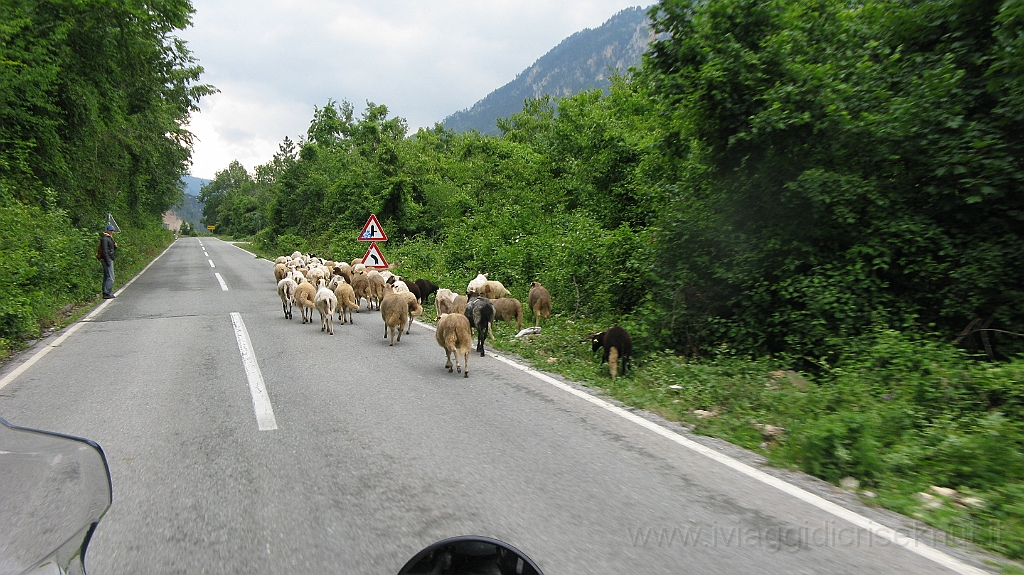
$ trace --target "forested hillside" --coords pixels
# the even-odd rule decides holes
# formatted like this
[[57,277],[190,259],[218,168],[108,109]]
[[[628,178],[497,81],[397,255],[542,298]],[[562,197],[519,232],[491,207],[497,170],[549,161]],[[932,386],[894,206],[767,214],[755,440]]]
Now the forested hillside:
[[511,116],[522,108],[524,100],[544,96],[565,97],[587,89],[607,89],[614,73],[625,74],[629,68],[638,64],[652,37],[646,12],[638,7],[622,10],[596,29],[585,29],[568,37],[507,84],[495,90],[469,108],[454,113],[442,121],[446,128],[458,132],[473,130],[488,134],[498,134],[497,119]]
[[[550,288],[558,317],[535,343],[518,347],[551,370],[571,360],[583,327],[619,323],[633,334],[640,370],[609,388],[627,400],[691,421],[704,430],[755,446],[762,440],[751,422],[772,423],[786,434],[760,445],[775,459],[834,481],[851,476],[883,493],[880,502],[950,528],[952,524],[991,529],[978,542],[1012,556],[1024,556],[1024,393],[1020,384],[1024,366],[1024,193],[1024,9],[1018,1],[850,2],[664,0],[651,10],[656,40],[637,73],[610,86],[560,99],[540,98],[498,124],[500,135],[462,134],[439,126],[408,135],[405,122],[375,103],[359,113],[348,103],[329,102],[315,113],[304,141],[285,141],[274,159],[251,174],[235,162],[203,190],[207,220],[226,233],[251,237],[267,253],[311,252],[342,261],[363,255],[355,235],[371,212],[389,232],[386,253],[406,276],[427,277],[460,292],[477,271],[488,272],[522,299],[534,279]],[[975,495],[984,504],[917,511],[914,492],[941,484]]]
[[100,269],[94,254],[108,212],[114,215],[121,228],[117,273],[121,281],[171,238],[160,229],[160,214],[180,200],[179,179],[189,163],[191,134],[184,128],[200,97],[213,89],[197,83],[201,71],[174,32],[188,25],[192,9],[189,1],[157,1],[138,4],[119,2],[71,2],[39,0],[5,0],[0,6],[0,233],[0,354],[60,319],[58,310],[92,298],[100,291]]

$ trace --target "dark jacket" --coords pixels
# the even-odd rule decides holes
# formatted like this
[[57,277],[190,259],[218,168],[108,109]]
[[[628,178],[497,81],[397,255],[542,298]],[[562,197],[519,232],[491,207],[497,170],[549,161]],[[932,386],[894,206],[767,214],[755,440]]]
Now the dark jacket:
[[116,243],[111,236],[104,234],[101,238],[101,250],[102,260],[106,263],[112,262],[115,258],[117,247]]

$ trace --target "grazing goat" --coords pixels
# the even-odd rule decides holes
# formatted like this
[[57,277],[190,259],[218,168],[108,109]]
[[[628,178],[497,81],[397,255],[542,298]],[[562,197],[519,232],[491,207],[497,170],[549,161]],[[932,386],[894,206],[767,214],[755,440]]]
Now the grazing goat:
[[[491,299],[495,311],[493,321],[516,321],[517,332],[522,330],[523,311],[521,302],[517,299],[513,298],[502,298],[498,299]],[[490,337],[494,339],[493,330]]]
[[622,374],[625,376],[632,351],[632,341],[627,331],[617,325],[603,332],[592,334],[588,336],[592,343],[592,351],[596,351],[603,346],[603,353],[601,363],[608,362],[611,375],[613,382],[617,376],[618,360],[622,358]]
[[534,314],[535,320],[535,326],[539,326],[540,318],[549,319],[551,311],[551,297],[549,291],[539,282],[532,282],[528,298],[528,306]]
[[476,289],[475,293],[485,298],[494,299],[501,298],[512,294],[505,288],[501,282],[489,280]]
[[[453,370],[452,361],[453,353],[455,358],[455,369],[464,372],[464,377],[468,377],[468,358],[472,345],[472,336],[469,321],[463,314],[445,314],[438,321],[435,337],[438,344],[445,349],[447,361],[445,366],[451,374]],[[462,367],[458,366],[460,353],[464,357]]]
[[[428,304],[428,299],[431,294],[435,294],[439,289],[437,285],[430,281],[425,279],[418,279],[414,281],[419,290],[420,301],[424,304]],[[436,296],[435,301],[436,303]]]
[[494,306],[490,299],[476,296],[469,300],[464,313],[470,323],[471,327],[477,331],[477,347],[476,351],[479,352],[481,357],[485,357],[484,346],[485,341],[490,329],[490,325],[494,318]]

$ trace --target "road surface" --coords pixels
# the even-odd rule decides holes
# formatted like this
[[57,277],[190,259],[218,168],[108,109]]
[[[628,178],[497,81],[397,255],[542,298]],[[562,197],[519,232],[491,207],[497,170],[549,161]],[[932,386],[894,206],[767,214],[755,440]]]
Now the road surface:
[[[334,337],[321,332],[318,317],[311,326],[284,319],[270,263],[218,239],[181,238],[152,265],[54,348],[54,337],[36,347],[50,351],[0,389],[0,415],[14,424],[89,437],[105,448],[112,474],[114,502],[95,535],[86,560],[90,573],[225,573],[392,574],[420,549],[445,537],[477,533],[506,541],[528,554],[547,574],[978,573],[979,558],[935,543],[940,536],[893,514],[869,508],[821,482],[797,474],[762,467],[755,456],[713,440],[691,438],[617,408],[555,378],[540,378],[494,356],[471,355],[468,380],[444,370],[444,354],[428,327],[418,324],[392,348],[386,344],[380,314],[362,309],[351,326],[336,322]],[[29,350],[0,373],[7,377],[38,350]]]

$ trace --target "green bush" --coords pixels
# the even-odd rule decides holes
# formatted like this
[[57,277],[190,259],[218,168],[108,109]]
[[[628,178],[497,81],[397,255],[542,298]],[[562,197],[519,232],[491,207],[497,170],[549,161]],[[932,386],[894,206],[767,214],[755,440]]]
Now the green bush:
[[[9,200],[0,210],[0,337],[3,341],[0,355],[5,355],[26,340],[38,337],[42,328],[51,326],[62,320],[57,311],[69,304],[81,304],[94,298],[101,291],[102,267],[96,256],[101,232],[74,228],[66,214],[59,210],[48,211]],[[115,238],[119,246],[115,267],[116,286],[122,285],[164,249],[174,236],[154,219],[139,225],[126,225]],[[94,223],[96,231],[102,228],[102,221]]]

